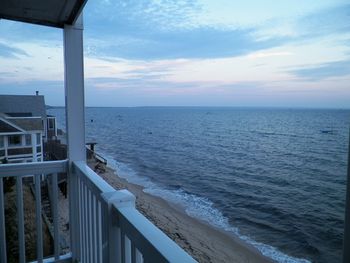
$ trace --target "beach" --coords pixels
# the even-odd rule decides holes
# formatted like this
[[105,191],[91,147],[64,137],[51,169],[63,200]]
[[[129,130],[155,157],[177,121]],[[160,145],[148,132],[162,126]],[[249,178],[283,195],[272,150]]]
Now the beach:
[[194,258],[199,262],[268,262],[274,262],[265,257],[257,250],[253,247],[230,235],[218,229],[212,227],[205,223],[191,217],[186,214],[181,208],[169,203],[161,198],[143,192],[143,187],[130,183],[124,179],[117,176],[117,172],[108,167],[101,170],[95,168],[97,162],[91,161],[87,163],[94,170],[105,180],[116,189],[127,189],[136,196],[136,205],[138,210],[147,218],[190,254]]

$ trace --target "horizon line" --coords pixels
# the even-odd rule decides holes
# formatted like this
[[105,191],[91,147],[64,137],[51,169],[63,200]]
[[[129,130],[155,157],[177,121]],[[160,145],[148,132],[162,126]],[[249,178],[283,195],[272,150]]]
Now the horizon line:
[[[330,107],[324,106],[325,107],[315,106],[226,106],[228,105],[220,106],[214,106],[192,105],[181,105],[183,106],[175,105],[158,105],[150,106],[148,105],[144,106],[140,105],[142,106],[85,106],[85,108],[246,108],[277,109],[317,109],[338,110],[350,110],[350,106],[340,107],[333,107],[335,106]],[[65,108],[65,106],[60,106],[44,105],[48,108]]]

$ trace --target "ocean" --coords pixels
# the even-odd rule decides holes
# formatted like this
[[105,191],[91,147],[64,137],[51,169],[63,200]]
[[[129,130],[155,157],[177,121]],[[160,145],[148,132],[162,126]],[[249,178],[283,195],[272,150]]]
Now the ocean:
[[[143,185],[146,192],[163,198],[180,206],[190,215],[228,232],[233,233],[254,246],[267,256],[279,262],[341,262],[345,203],[347,158],[350,121],[350,110],[294,109],[189,107],[135,107],[133,108],[86,108],[86,140],[97,142],[96,150],[109,159],[109,165],[117,169],[119,175],[131,182]],[[60,127],[64,128],[64,108],[49,109],[48,113],[56,116]]]

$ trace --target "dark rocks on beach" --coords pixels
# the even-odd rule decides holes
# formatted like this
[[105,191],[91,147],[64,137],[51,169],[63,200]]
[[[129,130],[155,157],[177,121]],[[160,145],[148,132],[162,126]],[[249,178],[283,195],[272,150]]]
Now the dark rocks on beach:
[[100,162],[98,162],[94,167],[94,171],[97,173],[104,173],[106,172],[106,168],[105,164],[104,164]]

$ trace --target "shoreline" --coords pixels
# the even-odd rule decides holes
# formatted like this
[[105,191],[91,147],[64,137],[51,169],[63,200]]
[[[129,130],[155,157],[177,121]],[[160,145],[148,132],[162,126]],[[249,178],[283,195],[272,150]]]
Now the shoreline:
[[[117,189],[127,189],[136,196],[136,206],[139,211],[154,224],[159,228],[195,259],[199,262],[274,262],[273,260],[263,255],[259,250],[235,236],[213,226],[199,219],[194,218],[188,215],[178,206],[165,200],[160,197],[152,195],[143,191],[144,187],[129,182],[125,179],[118,176],[116,170],[106,166],[105,171],[95,171],[113,187]],[[89,161],[88,164],[93,171],[97,161]]]

